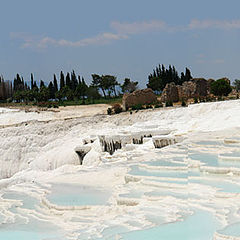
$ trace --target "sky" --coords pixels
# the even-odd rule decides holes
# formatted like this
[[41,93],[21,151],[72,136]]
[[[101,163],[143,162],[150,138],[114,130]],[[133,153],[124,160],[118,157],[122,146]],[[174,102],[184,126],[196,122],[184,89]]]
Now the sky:
[[91,83],[91,74],[109,74],[117,76],[117,81],[122,82],[127,77],[139,82],[141,87],[145,87],[148,76],[158,64],[174,65],[180,74],[187,66],[191,70],[193,77],[215,78],[228,77],[233,80],[240,77],[240,17],[239,13],[240,5],[239,0],[148,0],[34,0],[0,0],[1,5],[0,24],[0,72],[6,80],[12,80],[17,73],[21,74],[27,82],[30,78],[30,73],[34,74],[35,80],[51,81],[55,72],[58,77],[61,70],[66,73],[73,70],[85,78],[86,82]]

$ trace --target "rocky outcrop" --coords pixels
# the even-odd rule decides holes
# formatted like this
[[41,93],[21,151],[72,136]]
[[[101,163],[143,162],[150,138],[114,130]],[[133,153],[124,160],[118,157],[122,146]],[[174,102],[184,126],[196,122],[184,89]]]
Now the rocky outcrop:
[[177,102],[179,101],[179,97],[178,86],[174,85],[176,84],[172,82],[172,83],[167,84],[162,93],[161,100],[163,102]]
[[175,83],[171,83],[167,84],[162,93],[161,100],[163,102],[177,102],[184,99],[194,98],[197,97],[197,98],[202,97],[206,97],[208,93],[208,85],[207,80],[206,80],[202,78],[195,78],[190,81],[184,82],[181,86],[179,85],[175,85]]
[[205,79],[201,78],[195,78],[190,81],[185,82],[180,86],[177,88],[181,90],[179,90],[179,99],[185,99],[197,97],[197,98],[202,97],[208,96],[207,95],[207,82]]
[[216,80],[212,79],[208,79],[207,82],[207,94],[210,95],[211,93],[211,84]]
[[148,88],[147,89],[139,90],[137,90],[132,93],[125,93],[123,96],[122,105],[123,103],[123,109],[126,110],[130,107],[135,106],[139,104],[149,104],[153,103],[157,101],[157,98],[152,89]]

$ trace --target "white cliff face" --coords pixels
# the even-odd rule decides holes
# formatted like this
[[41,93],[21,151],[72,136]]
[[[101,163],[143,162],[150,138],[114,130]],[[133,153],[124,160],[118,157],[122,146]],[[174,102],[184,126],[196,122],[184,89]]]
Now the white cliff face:
[[[150,110],[131,114],[127,113],[111,116],[102,116],[75,118],[64,120],[53,113],[26,113],[22,111],[4,109],[0,109],[0,180],[1,193],[13,191],[15,195],[11,202],[8,195],[0,199],[2,216],[6,223],[16,223],[18,214],[22,214],[23,218],[31,219],[31,215],[51,224],[58,222],[57,226],[69,234],[67,239],[78,239],[103,237],[103,228],[120,226],[129,230],[127,231],[157,226],[161,223],[178,221],[198,209],[210,212],[225,226],[231,222],[240,219],[239,212],[240,192],[237,191],[239,182],[238,152],[240,135],[238,131],[240,126],[240,101],[228,101],[224,102],[196,104],[185,108]],[[107,202],[101,206],[97,204],[91,206],[82,202],[75,205],[65,206],[60,200],[68,196],[74,200],[80,196],[84,199],[85,195],[91,205],[90,199],[102,199],[102,195],[110,196]],[[18,198],[17,194],[24,193],[37,201],[37,209],[27,209]],[[54,184],[66,184],[67,193],[55,191]],[[15,204],[19,204],[19,210],[17,214],[11,212],[10,207]],[[79,150],[86,151],[81,163],[78,153]],[[218,239],[224,238],[217,231],[214,236]],[[52,199],[47,199],[50,193],[54,195]],[[228,183],[232,192],[223,192],[228,190]],[[233,157],[236,165],[231,166]],[[110,156],[108,149],[113,149]],[[76,189],[80,189],[75,196]]]

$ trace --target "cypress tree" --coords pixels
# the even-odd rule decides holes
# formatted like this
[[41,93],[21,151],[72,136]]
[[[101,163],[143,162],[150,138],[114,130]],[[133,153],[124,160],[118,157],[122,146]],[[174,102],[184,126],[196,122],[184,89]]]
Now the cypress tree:
[[60,77],[60,90],[64,88],[65,84],[65,78],[63,73],[61,70]]
[[78,84],[77,78],[75,73],[74,70],[73,70],[71,74],[71,88],[74,92],[75,91]]
[[70,89],[71,87],[71,81],[69,71],[66,76],[66,87],[67,85]]
[[37,91],[38,91],[38,87],[36,81],[34,81],[33,85],[33,89]]
[[31,72],[31,90],[33,90],[33,84],[34,80],[33,75]]
[[42,79],[40,82],[40,89],[44,87],[45,87],[44,81]]
[[185,76],[185,81],[190,81],[192,78],[190,70],[187,68],[186,67]]
[[54,73],[54,84],[53,82],[54,88],[54,95],[58,90],[58,85],[56,76]]
[[184,72],[181,72],[181,76],[180,80],[181,84],[185,81],[185,77]]
[[49,95],[50,99],[54,99],[55,97],[55,89],[53,84],[51,80],[48,86],[49,91]]

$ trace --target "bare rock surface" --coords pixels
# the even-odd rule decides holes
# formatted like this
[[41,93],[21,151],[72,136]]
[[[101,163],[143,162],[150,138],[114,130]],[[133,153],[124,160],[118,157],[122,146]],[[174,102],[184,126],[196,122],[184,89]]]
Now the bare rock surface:
[[157,98],[152,89],[148,88],[147,89],[139,90],[137,90],[132,93],[128,93],[124,94],[122,102],[123,102],[123,109],[125,110],[130,107],[140,104],[150,104],[155,102],[156,100],[157,102]]

